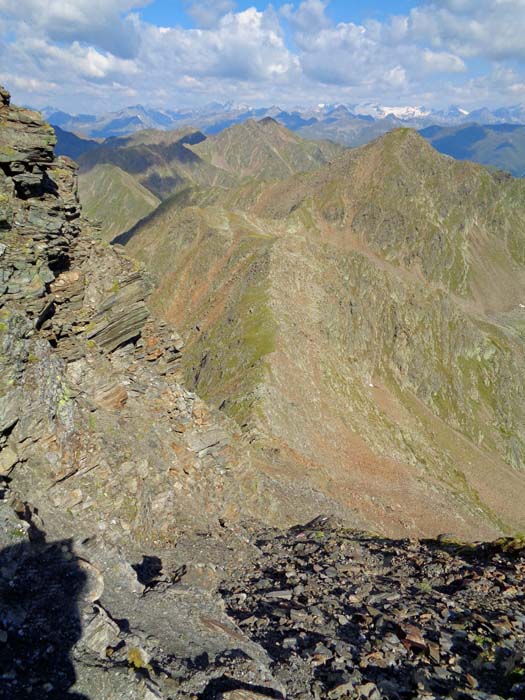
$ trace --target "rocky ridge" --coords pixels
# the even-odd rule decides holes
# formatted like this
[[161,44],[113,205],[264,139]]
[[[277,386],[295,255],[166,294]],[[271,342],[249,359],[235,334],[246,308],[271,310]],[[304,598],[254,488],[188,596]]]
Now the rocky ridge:
[[233,417],[260,448],[262,469],[308,482],[359,513],[388,534],[437,534],[448,527],[466,538],[520,532],[524,527],[525,472],[523,303],[525,288],[524,181],[438,155],[417,133],[403,128],[359,149],[347,152],[321,168],[269,183],[254,179],[230,190],[195,190],[165,204],[120,240],[157,278],[153,308],[178,327],[187,345],[182,364],[187,382],[205,399]]
[[[230,420],[213,410],[180,383],[179,368],[183,345],[174,329],[150,315],[147,301],[152,286],[143,270],[121,251],[98,240],[80,214],[74,163],[53,155],[54,134],[37,113],[11,106],[7,91],[0,92],[0,697],[59,700],[208,698],[246,700],[261,698],[392,697],[522,698],[523,640],[525,626],[523,590],[524,545],[517,539],[466,548],[452,542],[389,541],[357,532],[336,519],[319,518],[304,527],[278,531],[246,517],[251,514],[267,520],[276,509],[281,523],[336,504],[314,491],[290,490],[255,471],[240,432]],[[359,524],[356,515],[342,512],[349,521]]]
[[[182,341],[172,329],[150,317],[146,302],[151,285],[136,264],[119,251],[91,238],[81,221],[76,191],[74,163],[65,158],[53,159],[54,134],[38,115],[4,105],[3,110],[7,125],[2,131],[2,195],[8,204],[3,210],[4,231],[2,249],[2,410],[3,456],[3,475],[9,477],[12,488],[20,488],[28,497],[46,490],[50,505],[83,511],[83,519],[98,521],[104,513],[103,498],[107,498],[105,509],[126,533],[147,538],[148,515],[176,500],[184,514],[185,489],[192,480],[211,483],[201,485],[210,515],[220,513],[221,492],[232,490],[220,486],[235,462],[235,430],[175,381]],[[150,445],[141,453],[140,444],[154,443],[154,468],[149,465]]]

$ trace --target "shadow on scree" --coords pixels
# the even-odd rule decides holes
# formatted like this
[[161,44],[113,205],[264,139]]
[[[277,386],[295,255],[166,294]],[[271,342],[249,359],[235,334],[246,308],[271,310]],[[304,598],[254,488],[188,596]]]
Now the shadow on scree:
[[7,547],[0,552],[0,700],[88,700],[87,696],[69,692],[76,679],[70,651],[81,635],[81,624],[78,601],[86,582],[86,575],[73,555],[71,541],[65,540],[46,544],[42,535],[38,540]]

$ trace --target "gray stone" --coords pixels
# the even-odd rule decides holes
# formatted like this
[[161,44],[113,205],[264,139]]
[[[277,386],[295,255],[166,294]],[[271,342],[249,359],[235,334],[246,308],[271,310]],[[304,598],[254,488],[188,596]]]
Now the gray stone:
[[85,624],[82,639],[82,643],[97,654],[102,659],[107,658],[107,650],[118,645],[120,641],[120,630],[117,624],[113,621],[102,607],[96,606],[88,622]]
[[113,309],[111,314],[106,318],[100,321],[96,322],[94,328],[87,333],[87,337],[93,340],[109,352],[113,351],[122,345],[140,336],[141,331],[145,323],[149,316],[149,312],[146,306],[143,302],[137,302],[129,308]]
[[6,445],[0,452],[0,476],[7,476],[11,472],[13,468],[19,460],[18,454],[10,447]]
[[0,86],[0,101],[1,105],[5,106],[9,106],[10,102],[10,93],[2,86]]
[[229,440],[229,435],[225,431],[218,429],[214,429],[208,431],[189,434],[187,438],[188,445],[193,452],[200,452],[209,448],[225,442]]

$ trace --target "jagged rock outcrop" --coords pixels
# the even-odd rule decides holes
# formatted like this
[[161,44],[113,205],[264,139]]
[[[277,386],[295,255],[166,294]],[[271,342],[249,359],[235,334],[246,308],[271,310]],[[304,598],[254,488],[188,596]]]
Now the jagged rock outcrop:
[[[173,380],[181,350],[180,338],[164,324],[151,319],[145,301],[151,288],[145,276],[121,253],[91,239],[80,224],[74,164],[66,158],[53,159],[53,133],[38,115],[4,104],[6,128],[0,132],[1,149],[12,154],[2,165],[3,193],[9,199],[2,255],[2,371],[3,445],[21,464],[5,466],[13,489],[20,488],[28,498],[47,492],[46,509],[83,509],[83,522],[100,520],[105,509],[124,531],[140,537],[167,537],[195,517],[187,504],[179,474],[193,472],[203,491],[202,507],[209,509],[198,516],[201,525],[221,512],[221,493],[232,494],[235,489],[225,489],[223,482],[235,462],[235,433],[229,425],[207,449],[192,450],[189,444],[200,444],[196,436],[216,431],[222,417],[215,417],[192,395]],[[146,512],[161,520],[153,526]],[[106,492],[106,508],[102,506],[101,488]]]

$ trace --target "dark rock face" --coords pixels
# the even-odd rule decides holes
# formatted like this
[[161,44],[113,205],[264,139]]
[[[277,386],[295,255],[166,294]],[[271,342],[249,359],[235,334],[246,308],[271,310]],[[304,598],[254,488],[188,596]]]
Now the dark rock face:
[[255,473],[235,427],[180,384],[178,370],[183,344],[176,332],[148,312],[149,280],[131,259],[97,239],[82,217],[76,193],[75,165],[66,158],[53,159],[53,135],[36,114],[11,106],[7,92],[1,88],[0,97],[0,267],[0,698],[51,700],[130,700],[300,698],[523,698],[523,664],[525,621],[523,541],[509,541],[464,548],[449,542],[386,541],[352,531],[325,517],[289,531],[272,530],[245,518],[249,513],[263,515],[275,486]]

